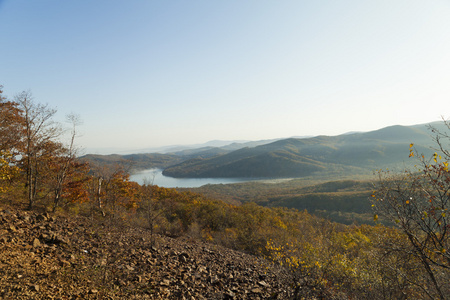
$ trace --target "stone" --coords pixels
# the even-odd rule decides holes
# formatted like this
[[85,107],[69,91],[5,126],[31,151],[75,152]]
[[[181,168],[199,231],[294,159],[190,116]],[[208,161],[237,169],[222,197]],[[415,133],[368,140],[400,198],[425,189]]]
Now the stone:
[[52,239],[50,235],[51,234],[46,233],[44,233],[40,235],[40,239],[41,239],[46,242],[50,242]]
[[47,220],[47,216],[43,214],[40,214],[36,216],[36,221],[39,222],[45,221]]
[[39,292],[40,288],[39,285],[35,284],[31,284],[33,285],[30,285],[30,290],[37,292]]
[[135,270],[135,268],[129,265],[126,265],[125,268],[126,270],[130,271],[130,272]]
[[264,281],[259,281],[258,284],[263,287],[268,287],[268,284]]
[[40,243],[39,239],[35,238],[34,239],[32,244],[34,248],[40,247],[41,245],[41,241]]
[[227,291],[223,294],[225,300],[226,299],[235,299],[236,295],[236,294],[231,291]]
[[69,244],[68,240],[66,239],[62,236],[58,234],[54,234],[52,238],[53,242],[57,244]]
[[214,285],[215,284],[219,283],[220,280],[219,279],[217,275],[213,275],[215,276],[209,276],[208,280],[209,280],[210,283]]
[[187,262],[188,258],[189,258],[189,254],[185,252],[183,252],[178,255],[178,259],[182,262]]
[[67,267],[71,265],[72,264],[68,261],[63,259],[61,260],[60,261],[60,266],[63,267]]
[[160,283],[161,286],[170,286],[170,280],[167,279],[163,279]]

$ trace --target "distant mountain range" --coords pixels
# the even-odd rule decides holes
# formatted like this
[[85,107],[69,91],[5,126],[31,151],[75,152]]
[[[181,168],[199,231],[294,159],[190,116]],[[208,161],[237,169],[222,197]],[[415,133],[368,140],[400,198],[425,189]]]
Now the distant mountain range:
[[[111,164],[116,163],[127,164],[133,169],[140,169],[159,168],[164,169],[163,174],[167,176],[183,178],[196,178],[209,177],[213,178],[228,177],[251,178],[285,178],[309,176],[326,172],[333,172],[337,174],[366,173],[381,168],[405,167],[415,162],[408,158],[409,152],[409,144],[413,143],[418,151],[430,156],[435,151],[430,148],[434,144],[427,124],[409,126],[391,126],[376,131],[348,133],[337,136],[320,136],[305,138],[294,138],[224,144],[220,146],[205,146],[197,148],[182,149],[167,153],[136,154],[126,155],[87,155],[81,158],[90,161],[94,161],[98,164]],[[437,122],[430,124],[444,131],[444,122]]]

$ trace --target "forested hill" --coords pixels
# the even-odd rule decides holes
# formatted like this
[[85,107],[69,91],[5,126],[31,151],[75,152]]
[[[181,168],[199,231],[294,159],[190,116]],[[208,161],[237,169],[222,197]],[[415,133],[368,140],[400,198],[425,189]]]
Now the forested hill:
[[[266,178],[299,177],[312,175],[319,172],[356,173],[364,173],[380,168],[399,166],[403,167],[413,162],[409,157],[409,146],[412,142],[419,153],[429,155],[435,151],[429,148],[432,143],[432,134],[427,125],[401,126],[397,125],[370,132],[346,134],[337,136],[319,136],[311,138],[301,139],[290,138],[251,148],[245,148],[211,157],[189,159],[178,164],[165,168],[164,175],[174,177],[241,177]],[[441,128],[443,124],[439,122],[431,124],[437,128]]]
[[79,160],[86,161],[95,166],[104,166],[109,168],[113,168],[119,166],[124,169],[131,172],[135,170],[140,170],[156,168],[163,168],[183,161],[183,158],[177,155],[154,153],[149,153],[145,154],[135,154],[123,155],[113,154],[109,155],[89,154],[82,156]]
[[[413,143],[418,152],[428,155],[436,151],[429,148],[433,144],[432,137],[433,133],[429,129],[427,124],[409,126],[392,126],[369,132],[345,134],[337,136],[320,136],[308,138],[292,138],[269,141],[263,141],[236,143],[220,147],[213,147],[209,146],[193,149],[185,149],[170,153],[156,153],[121,155],[87,155],[81,158],[97,165],[123,165],[130,171],[154,168],[164,169],[164,175],[174,177],[197,178],[208,177],[215,178],[226,177],[253,178],[281,178],[300,177],[321,174],[349,175],[366,174],[376,169],[389,167],[391,169],[397,166],[402,167],[415,162],[409,158],[409,144]],[[444,130],[443,122],[431,123],[433,127]]]

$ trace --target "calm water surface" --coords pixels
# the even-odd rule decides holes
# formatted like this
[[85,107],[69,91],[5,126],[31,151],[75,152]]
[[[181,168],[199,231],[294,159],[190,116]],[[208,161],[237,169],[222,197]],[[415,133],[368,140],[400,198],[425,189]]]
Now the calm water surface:
[[174,188],[178,187],[181,188],[188,188],[199,187],[208,184],[226,184],[253,181],[247,178],[176,178],[164,176],[161,169],[148,169],[131,175],[130,179],[141,184],[148,183],[157,185],[161,187]]

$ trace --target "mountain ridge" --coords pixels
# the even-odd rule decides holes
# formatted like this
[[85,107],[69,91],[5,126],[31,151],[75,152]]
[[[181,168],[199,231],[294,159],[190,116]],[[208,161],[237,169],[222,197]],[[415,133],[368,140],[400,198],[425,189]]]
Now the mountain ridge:
[[118,164],[127,165],[132,171],[154,168],[162,169],[165,176],[180,178],[288,178],[310,176],[326,172],[330,172],[346,174],[366,174],[376,169],[387,167],[404,166],[412,163],[408,161],[409,151],[409,145],[413,142],[417,151],[429,155],[435,151],[429,147],[433,142],[430,126],[443,130],[448,129],[443,122],[434,122],[429,124],[420,124],[408,126],[396,125],[385,127],[374,131],[349,133],[333,136],[322,135],[309,137],[277,139],[227,144],[221,147],[205,146],[198,148],[181,150],[168,153],[146,153],[122,155],[84,155],[82,159],[100,164]]
[[[335,136],[319,136],[302,139],[289,138],[275,141],[271,143],[249,148],[244,148],[228,153],[204,159],[187,160],[169,167],[164,170],[163,174],[167,176],[184,178],[211,177],[242,177],[279,178],[311,176],[315,173],[350,167],[357,168],[361,172],[382,168],[408,164],[409,144],[414,143],[419,151],[429,156],[432,150],[428,146],[432,144],[432,138],[428,131],[428,125],[420,125],[408,126],[394,125],[377,130],[362,133],[346,134]],[[436,123],[432,126],[442,126]]]

